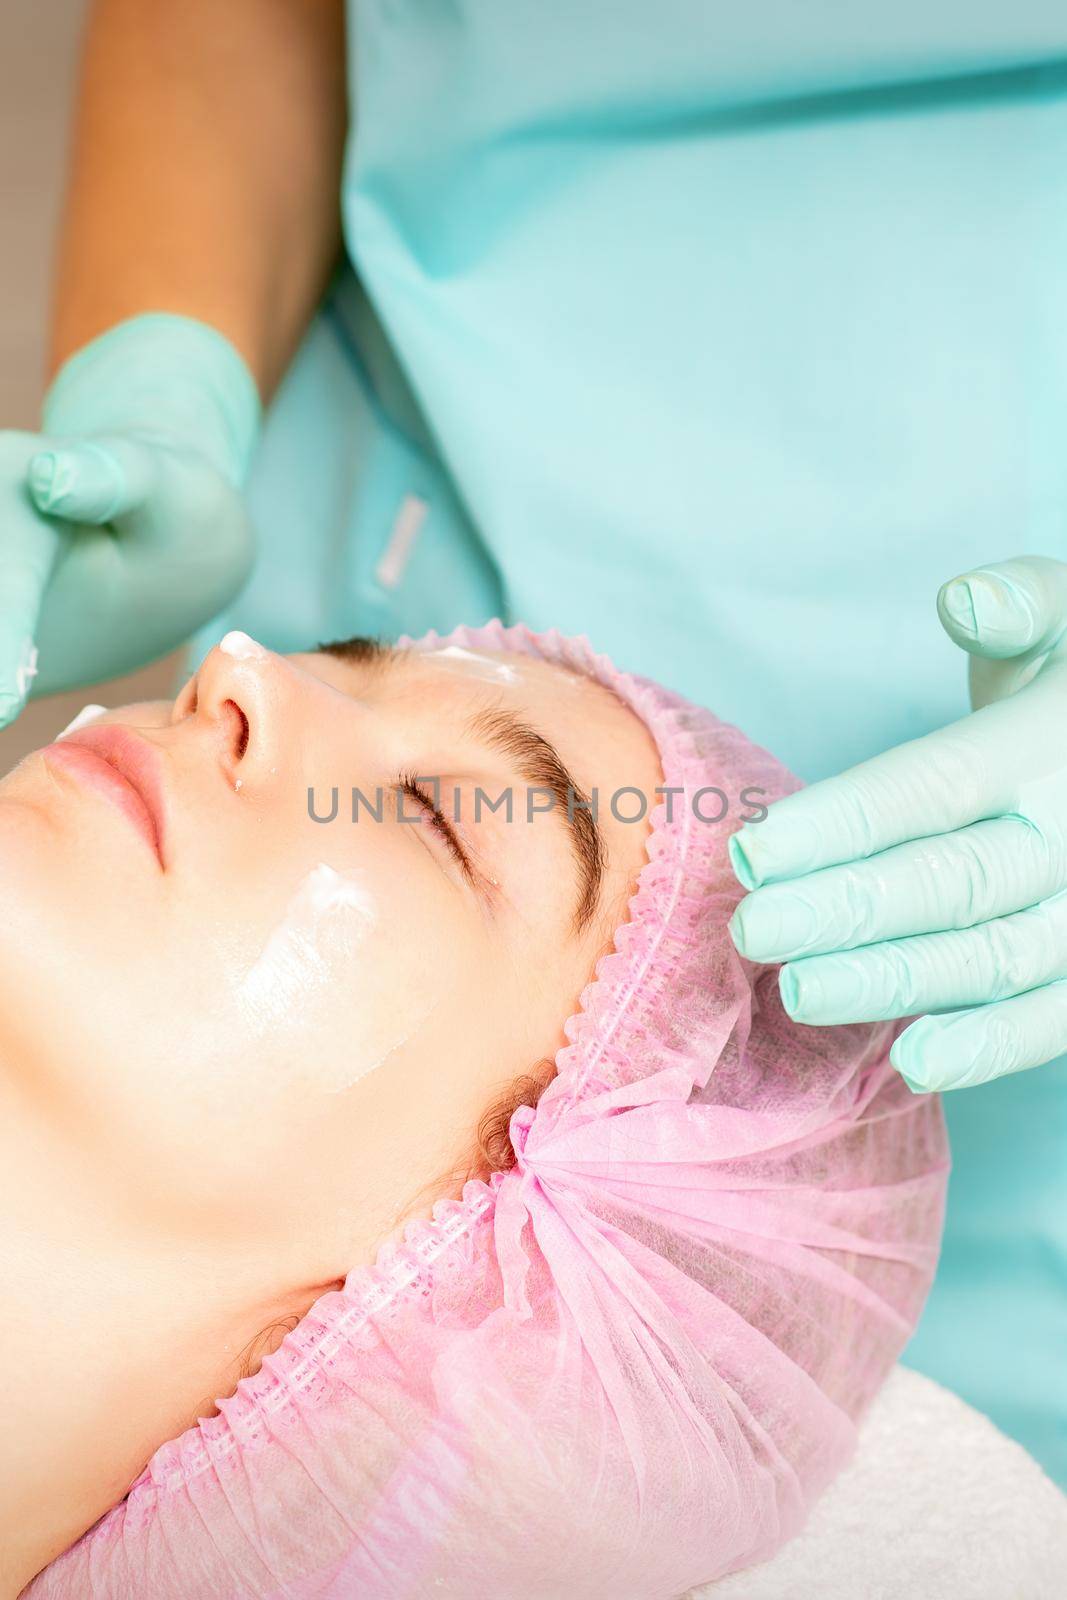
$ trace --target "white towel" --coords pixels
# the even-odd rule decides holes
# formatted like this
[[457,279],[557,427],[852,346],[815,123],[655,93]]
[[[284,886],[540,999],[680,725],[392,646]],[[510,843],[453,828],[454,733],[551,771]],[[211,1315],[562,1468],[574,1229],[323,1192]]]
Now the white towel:
[[863,1422],[856,1456],[817,1505],[805,1530],[770,1562],[690,1591],[682,1600],[1063,1600],[1067,1593],[1067,1499],[1025,1451],[957,1397],[915,1372],[897,1367]]

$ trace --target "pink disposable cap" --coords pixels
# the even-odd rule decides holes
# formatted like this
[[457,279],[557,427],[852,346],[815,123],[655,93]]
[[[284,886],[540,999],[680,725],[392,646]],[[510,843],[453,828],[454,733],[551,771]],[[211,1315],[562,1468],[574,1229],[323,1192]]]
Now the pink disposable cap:
[[607,686],[640,716],[658,747],[665,785],[682,795],[657,807],[628,917],[583,993],[547,1090],[510,1120],[516,1165],[411,1221],[336,1293],[327,1294],[213,1417],[160,1448],[124,1500],[36,1579],[27,1595],[202,1600],[259,1595],[298,1600],[523,1600],[536,1597],[663,1600],[772,1555],[794,1533],[855,1446],[856,1424],[914,1329],[936,1265],[949,1159],[937,1100],[913,1095],[888,1065],[896,1024],[808,1028],[790,1021],[779,1000],[776,971],[740,959],[726,930],[741,891],[727,860],[727,840],[742,818],[735,806],[718,822],[699,821],[690,802],[699,789],[762,788],[766,803],[800,786],[773,757],[713,715],[650,681],[621,672],[584,640],[493,623],[401,644],[504,651],[562,664]]

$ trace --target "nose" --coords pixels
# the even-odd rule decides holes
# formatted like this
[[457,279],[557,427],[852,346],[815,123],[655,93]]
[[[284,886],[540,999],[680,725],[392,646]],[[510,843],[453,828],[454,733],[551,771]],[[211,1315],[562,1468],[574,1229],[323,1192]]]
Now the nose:
[[258,788],[278,769],[280,742],[283,728],[286,670],[282,658],[241,635],[230,634],[208,652],[197,671],[175,699],[170,721],[173,725],[195,716],[207,731],[228,784],[236,790]]

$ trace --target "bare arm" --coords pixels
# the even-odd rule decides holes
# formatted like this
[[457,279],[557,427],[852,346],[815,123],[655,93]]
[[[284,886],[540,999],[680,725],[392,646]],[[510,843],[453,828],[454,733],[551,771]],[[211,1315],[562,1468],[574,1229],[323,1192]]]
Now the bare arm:
[[346,122],[344,0],[92,0],[85,39],[67,199],[59,243],[49,374],[77,349],[116,322],[146,311],[171,311],[216,326],[243,354],[266,400],[278,384],[323,291],[341,246],[339,192]]

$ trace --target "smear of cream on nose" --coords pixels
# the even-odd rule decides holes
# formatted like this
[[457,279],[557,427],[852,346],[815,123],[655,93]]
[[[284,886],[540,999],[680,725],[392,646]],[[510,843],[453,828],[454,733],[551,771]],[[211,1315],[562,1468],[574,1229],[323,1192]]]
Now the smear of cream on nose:
[[338,979],[337,963],[353,952],[378,921],[374,898],[357,878],[340,874],[323,862],[307,873],[291,899],[280,923],[272,932],[264,948],[238,986],[238,1001],[253,1026],[266,1029],[276,1025]]
[[234,659],[243,660],[264,658],[268,653],[265,648],[243,631],[231,630],[224,635],[219,644],[220,651]]
[[515,666],[469,650],[456,644],[423,652],[427,657],[440,660],[483,680],[510,685],[519,682],[519,675]]
[[94,720],[97,716],[106,714],[108,708],[102,705],[90,703],[84,706],[56,737],[61,738]]

